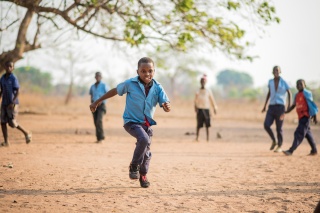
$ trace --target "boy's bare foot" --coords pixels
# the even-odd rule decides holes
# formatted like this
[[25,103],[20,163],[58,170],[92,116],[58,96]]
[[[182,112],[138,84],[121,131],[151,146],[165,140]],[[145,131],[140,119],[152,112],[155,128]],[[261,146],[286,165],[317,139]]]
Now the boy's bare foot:
[[32,133],[31,132],[29,133],[25,136],[26,142],[28,145],[32,140]]

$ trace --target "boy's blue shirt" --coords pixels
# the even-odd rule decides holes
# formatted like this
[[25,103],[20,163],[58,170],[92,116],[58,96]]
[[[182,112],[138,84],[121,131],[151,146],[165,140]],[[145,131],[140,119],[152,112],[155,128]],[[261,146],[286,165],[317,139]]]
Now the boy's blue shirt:
[[277,91],[275,90],[274,79],[270,79],[268,85],[270,92],[270,100],[269,105],[274,105],[278,104],[285,105],[287,92],[290,88],[288,84],[280,77],[280,78],[278,86]]
[[138,76],[127,80],[117,85],[116,89],[119,96],[126,94],[126,103],[125,110],[123,115],[124,123],[132,122],[137,123],[145,123],[145,119],[146,117],[151,125],[156,125],[156,121],[153,118],[155,112],[156,106],[159,102],[160,107],[162,107],[162,103],[169,102],[169,99],[160,83],[153,79],[152,78],[153,84],[150,90],[148,95],[146,98],[144,85],[138,80]]
[[13,99],[15,94],[19,88],[19,83],[17,78],[12,72],[7,79],[5,76],[6,76],[6,73],[2,75],[2,76],[0,79],[0,84],[2,92],[2,105],[17,104],[19,104],[19,101],[17,97],[14,103],[13,103]]
[[[90,88],[89,94],[90,94],[92,99],[91,102],[92,103],[97,100],[102,96],[109,90],[108,86],[104,83],[100,81],[98,85],[96,87],[94,83]],[[106,100],[104,100],[103,103],[106,103]]]
[[[307,102],[309,113],[310,116],[313,116],[317,114],[318,112],[318,108],[314,102],[313,99],[312,92],[306,89],[304,89],[303,92],[305,98]],[[295,95],[294,102],[295,103],[297,92]]]

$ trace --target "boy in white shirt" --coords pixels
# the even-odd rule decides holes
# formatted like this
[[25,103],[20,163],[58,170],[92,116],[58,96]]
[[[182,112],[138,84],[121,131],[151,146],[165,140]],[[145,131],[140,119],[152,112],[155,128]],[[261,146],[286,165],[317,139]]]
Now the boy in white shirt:
[[206,76],[205,74],[201,79],[200,82],[201,86],[200,90],[196,93],[195,98],[195,111],[197,114],[197,126],[196,137],[196,141],[198,141],[200,127],[201,129],[205,123],[206,129],[207,141],[209,141],[209,127],[211,126],[210,119],[211,116],[210,111],[210,106],[212,106],[215,115],[217,112],[217,106],[215,103],[213,95],[211,91],[205,88],[205,85],[207,81]]

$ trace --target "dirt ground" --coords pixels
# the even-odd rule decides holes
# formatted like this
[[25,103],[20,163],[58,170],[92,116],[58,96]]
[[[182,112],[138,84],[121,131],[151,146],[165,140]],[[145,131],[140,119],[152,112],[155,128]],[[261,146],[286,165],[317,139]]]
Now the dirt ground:
[[[201,141],[195,142],[195,115],[192,102],[172,102],[172,112],[166,113],[158,107],[155,118],[159,124],[154,127],[154,135],[151,148],[153,155],[148,176],[151,186],[147,188],[141,188],[138,181],[131,181],[128,176],[128,167],[136,142],[122,127],[122,117],[124,97],[116,97],[108,101],[108,112],[104,119],[106,139],[102,144],[94,143],[95,139],[93,121],[88,105],[88,97],[75,99],[68,107],[64,106],[62,99],[42,98],[30,95],[21,97],[20,113],[18,119],[19,123],[33,132],[33,141],[27,146],[22,135],[17,129],[9,129],[10,147],[0,149],[0,212],[313,212],[320,198],[320,156],[305,156],[311,151],[308,144],[305,140],[291,157],[269,151],[271,143],[262,125],[265,114],[260,113],[264,103],[247,101],[237,102],[219,102],[218,114],[212,118],[212,126],[210,130],[210,141],[206,143],[204,128],[200,133]],[[294,111],[285,117],[283,149],[288,149],[292,143],[297,117]],[[320,150],[320,124],[310,127]],[[223,138],[217,138],[218,132]]]

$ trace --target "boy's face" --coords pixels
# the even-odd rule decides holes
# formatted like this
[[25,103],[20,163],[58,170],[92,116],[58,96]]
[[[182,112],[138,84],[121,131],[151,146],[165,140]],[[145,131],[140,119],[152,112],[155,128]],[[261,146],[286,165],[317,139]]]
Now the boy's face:
[[12,62],[10,63],[5,67],[6,71],[6,73],[12,73],[12,72],[14,69],[14,65]]
[[277,77],[275,78],[279,77],[281,72],[279,68],[278,67],[274,69],[273,72],[274,77]]
[[153,63],[141,63],[139,67],[138,68],[137,73],[142,81],[146,84],[148,84],[153,78],[155,72]]
[[202,78],[200,82],[202,87],[204,87],[206,84],[206,80]]
[[100,82],[102,78],[101,74],[96,74],[95,77],[96,81],[99,82]]
[[297,81],[296,88],[300,91],[301,91],[305,88],[305,84],[304,81]]

